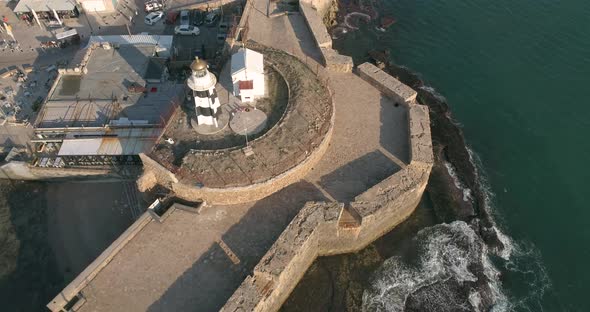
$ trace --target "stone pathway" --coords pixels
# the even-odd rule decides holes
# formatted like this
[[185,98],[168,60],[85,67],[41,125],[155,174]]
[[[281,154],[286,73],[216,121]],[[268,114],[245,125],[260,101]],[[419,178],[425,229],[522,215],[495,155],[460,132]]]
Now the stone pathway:
[[[408,161],[408,131],[407,112],[403,106],[395,106],[391,100],[382,96],[380,92],[354,74],[325,72],[316,67],[328,81],[334,96],[336,120],[333,137],[324,157],[303,180],[257,202],[238,205],[207,207],[198,215],[176,210],[163,224],[152,222],[115,257],[112,261],[83,291],[87,301],[80,311],[178,311],[198,308],[205,311],[219,309],[263,256],[287,225],[307,201],[329,200],[350,201],[361,192],[403,167]],[[300,15],[285,15],[272,18],[266,18],[267,0],[254,0],[255,9],[250,17],[249,38],[266,45],[289,52],[312,66],[319,55],[303,19]]]

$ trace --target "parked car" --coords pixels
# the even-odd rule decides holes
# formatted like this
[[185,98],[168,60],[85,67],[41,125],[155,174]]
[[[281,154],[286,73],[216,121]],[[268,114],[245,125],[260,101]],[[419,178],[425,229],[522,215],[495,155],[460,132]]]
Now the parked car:
[[205,20],[205,24],[208,26],[214,26],[216,22],[217,22],[220,16],[220,10],[216,9],[215,10],[209,11],[206,16]]
[[200,34],[200,31],[198,27],[189,25],[182,25],[175,27],[174,33],[177,35],[193,35],[195,36]]
[[190,24],[189,17],[189,11],[187,10],[182,10],[180,13],[180,25],[184,25],[187,26]]
[[156,11],[161,11],[163,8],[163,4],[155,0],[151,0],[144,3],[144,10],[147,14],[148,13]]
[[202,25],[204,22],[205,16],[205,12],[200,10],[194,10],[193,15],[193,25],[198,26]]
[[229,26],[227,22],[226,22],[223,21],[219,23],[218,28],[219,32],[222,33],[227,33],[229,28]]
[[178,17],[179,16],[179,12],[177,11],[169,11],[167,14],[165,22],[167,24],[173,25],[175,24]]
[[162,19],[163,15],[163,12],[161,11],[155,11],[157,12],[152,12],[145,16],[144,22],[148,25],[153,25]]

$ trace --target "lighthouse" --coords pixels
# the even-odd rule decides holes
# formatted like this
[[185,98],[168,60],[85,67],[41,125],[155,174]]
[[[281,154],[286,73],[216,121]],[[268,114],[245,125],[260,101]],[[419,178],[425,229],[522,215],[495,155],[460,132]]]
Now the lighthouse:
[[207,63],[197,57],[190,66],[192,73],[187,82],[188,87],[193,91],[193,96],[195,104],[197,120],[197,125],[209,125],[219,127],[217,119],[221,112],[220,104],[215,87],[217,81],[215,76],[209,72]]

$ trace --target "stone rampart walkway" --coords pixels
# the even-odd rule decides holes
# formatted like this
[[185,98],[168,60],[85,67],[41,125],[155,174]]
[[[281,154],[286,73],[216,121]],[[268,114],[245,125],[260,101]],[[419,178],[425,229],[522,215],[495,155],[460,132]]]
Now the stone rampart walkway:
[[[331,73],[316,67],[334,94],[336,116],[333,137],[324,157],[303,180],[257,202],[228,206],[208,206],[199,215],[176,210],[162,224],[152,221],[81,291],[88,300],[79,311],[181,311],[190,310],[215,311],[221,308],[307,201],[350,201],[367,189],[406,166],[409,156],[408,112],[404,105],[396,105],[368,83],[351,73]],[[293,54],[313,67],[320,55],[301,15],[285,15],[272,18],[265,17],[267,0],[254,0],[255,9],[249,19],[249,39]]]

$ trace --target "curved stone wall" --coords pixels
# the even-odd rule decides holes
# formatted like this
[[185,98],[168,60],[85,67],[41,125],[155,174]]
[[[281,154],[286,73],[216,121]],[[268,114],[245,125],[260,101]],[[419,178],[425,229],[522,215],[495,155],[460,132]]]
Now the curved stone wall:
[[[262,146],[275,144],[285,136],[296,137],[293,141],[294,147],[299,150],[299,156],[289,158],[290,163],[281,163],[286,170],[269,170],[277,173],[261,177],[251,183],[241,185],[222,187],[203,185],[198,180],[187,178],[162,166],[159,162],[148,155],[140,155],[145,168],[144,173],[138,181],[140,191],[145,191],[156,184],[160,184],[172,190],[178,197],[189,200],[203,200],[213,204],[234,204],[258,200],[302,179],[322,157],[327,149],[332,136],[335,119],[335,108],[329,88],[321,83],[319,79],[312,83],[306,81],[295,86],[289,84],[289,76],[297,76],[293,79],[301,79],[294,67],[303,67],[316,77],[311,70],[297,58],[281,51],[250,42],[247,47],[263,52],[266,58],[272,65],[285,79],[289,85],[290,96],[289,101],[299,101],[299,103],[289,103],[286,109],[292,112],[287,112],[275,126],[261,137],[250,143],[250,147],[257,151],[257,155],[265,152],[264,148],[257,148],[257,144]],[[330,104],[325,105],[325,111],[321,111],[317,101],[309,97],[314,95],[323,94],[327,100],[320,99]],[[224,155],[211,150],[209,154],[202,157],[218,158]],[[245,149],[232,150],[233,155],[239,154],[243,159]],[[280,66],[282,61],[294,63],[284,68]],[[301,134],[297,135],[285,129],[297,129]],[[268,164],[259,163],[258,166],[268,166]]]
[[311,264],[317,257],[358,251],[386,233],[409,216],[418,204],[426,187],[433,162],[432,147],[427,107],[415,103],[415,92],[405,85],[399,85],[399,81],[389,75],[383,76],[381,71],[369,64],[364,64],[358,67],[361,77],[380,89],[386,89],[386,95],[392,92],[396,101],[403,98],[403,104],[408,106],[411,153],[411,161],[409,165],[358,196],[346,209],[342,203],[310,202],[302,209],[254,269],[253,274],[247,277],[222,309],[222,311],[276,311],[288,297]]

